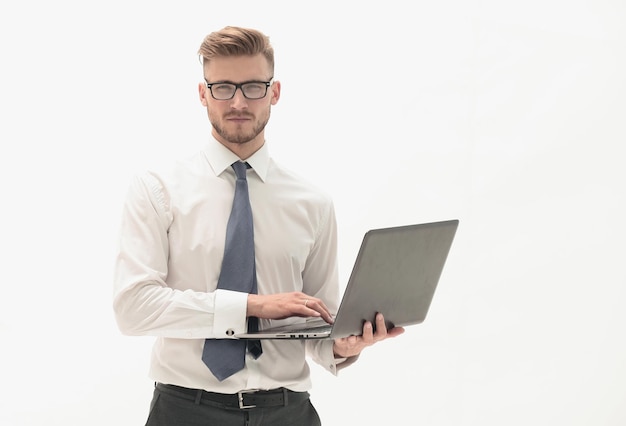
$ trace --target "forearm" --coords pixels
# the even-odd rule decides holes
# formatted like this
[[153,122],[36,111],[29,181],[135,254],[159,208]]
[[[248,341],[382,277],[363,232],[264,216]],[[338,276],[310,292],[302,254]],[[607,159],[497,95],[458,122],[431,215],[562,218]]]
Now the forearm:
[[189,339],[198,338],[227,337],[226,331],[230,329],[240,332],[245,330],[245,299],[233,292],[225,292],[205,293],[188,290],[184,291],[176,290],[153,283],[146,282],[132,286],[117,294],[114,300],[114,311],[116,320],[122,333],[129,335],[145,335]]

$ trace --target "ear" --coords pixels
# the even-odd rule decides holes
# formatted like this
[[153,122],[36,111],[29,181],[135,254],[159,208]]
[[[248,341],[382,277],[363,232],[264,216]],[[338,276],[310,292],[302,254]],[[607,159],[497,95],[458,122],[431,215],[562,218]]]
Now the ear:
[[208,90],[205,84],[203,83],[199,83],[198,87],[200,100],[202,105],[206,107],[207,107],[207,99],[206,101],[207,90]]
[[275,81],[272,85],[270,89],[271,89],[271,105],[276,105],[280,97],[281,88],[281,84],[280,81]]

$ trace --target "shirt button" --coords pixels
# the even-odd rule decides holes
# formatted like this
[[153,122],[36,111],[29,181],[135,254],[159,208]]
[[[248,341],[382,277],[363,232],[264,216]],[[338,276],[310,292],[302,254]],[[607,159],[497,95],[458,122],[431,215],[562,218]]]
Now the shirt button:
[[234,335],[234,331],[233,329],[229,329],[226,331],[226,335],[228,336],[232,336]]

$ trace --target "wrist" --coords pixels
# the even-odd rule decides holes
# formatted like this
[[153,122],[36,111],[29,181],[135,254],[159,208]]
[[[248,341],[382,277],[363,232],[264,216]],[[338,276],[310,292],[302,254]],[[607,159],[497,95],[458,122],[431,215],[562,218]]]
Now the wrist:
[[247,307],[246,316],[249,317],[253,316],[258,317],[260,316],[261,307],[260,298],[257,294],[248,294],[247,301]]
[[343,359],[348,358],[342,354],[338,351],[338,347],[336,343],[333,343],[333,355],[335,359]]

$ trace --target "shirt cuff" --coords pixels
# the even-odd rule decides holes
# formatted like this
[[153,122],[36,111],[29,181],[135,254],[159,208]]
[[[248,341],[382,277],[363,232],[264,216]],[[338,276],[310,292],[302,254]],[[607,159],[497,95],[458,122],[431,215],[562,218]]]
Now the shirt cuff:
[[335,365],[336,375],[342,369],[351,365],[357,361],[359,357],[359,355],[358,355],[346,358],[336,358],[335,361]]
[[334,344],[334,339],[328,339],[315,342],[319,345],[318,348],[319,359],[317,361],[321,366],[334,375],[338,375],[339,371],[355,362],[359,358],[356,356],[345,358],[336,358],[333,350]]
[[219,289],[215,293],[215,306],[213,327],[214,337],[219,339],[224,338],[233,338],[234,335],[246,332],[247,326],[246,318],[248,293],[239,292]]

